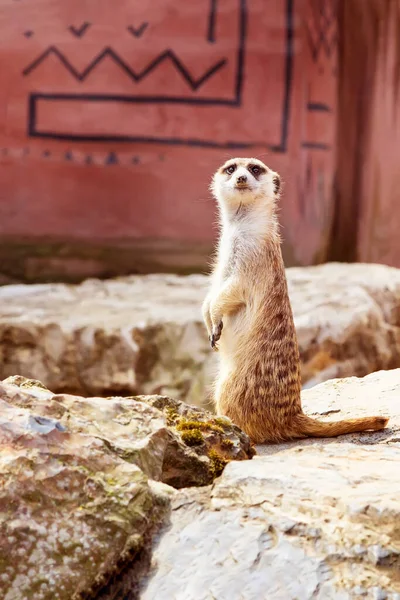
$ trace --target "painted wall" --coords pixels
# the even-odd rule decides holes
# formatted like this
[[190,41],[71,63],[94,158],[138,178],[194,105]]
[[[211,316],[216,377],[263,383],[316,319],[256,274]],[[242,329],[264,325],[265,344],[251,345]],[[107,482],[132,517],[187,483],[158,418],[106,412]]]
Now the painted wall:
[[208,191],[210,176],[220,163],[233,155],[255,155],[280,172],[286,185],[281,210],[286,264],[306,264],[325,259],[333,218],[333,181],[336,116],[337,69],[336,0],[152,0],[111,2],[107,0],[2,0],[0,12],[0,272],[8,276],[30,280],[70,278],[150,270],[184,270],[204,269],[215,238],[215,208]]

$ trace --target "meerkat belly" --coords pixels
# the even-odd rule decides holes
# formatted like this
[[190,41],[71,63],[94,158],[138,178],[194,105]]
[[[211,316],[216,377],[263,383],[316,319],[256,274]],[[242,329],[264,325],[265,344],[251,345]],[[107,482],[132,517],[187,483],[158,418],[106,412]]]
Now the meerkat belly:
[[223,335],[221,336],[219,350],[222,355],[227,356],[236,354],[239,348],[246,344],[246,340],[250,332],[249,323],[251,316],[248,306],[245,305],[232,315],[228,315],[224,318]]

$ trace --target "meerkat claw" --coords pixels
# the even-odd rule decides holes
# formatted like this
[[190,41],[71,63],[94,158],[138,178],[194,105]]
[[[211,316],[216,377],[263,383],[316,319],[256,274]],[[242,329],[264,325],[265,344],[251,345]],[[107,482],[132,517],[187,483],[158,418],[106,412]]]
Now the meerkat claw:
[[217,340],[216,340],[214,335],[210,335],[212,336],[209,336],[209,339],[211,347],[215,352],[218,352]]
[[223,327],[223,323],[221,320],[218,325],[214,327],[212,335],[210,336],[211,348],[217,351],[218,351],[217,344],[221,336],[221,334]]

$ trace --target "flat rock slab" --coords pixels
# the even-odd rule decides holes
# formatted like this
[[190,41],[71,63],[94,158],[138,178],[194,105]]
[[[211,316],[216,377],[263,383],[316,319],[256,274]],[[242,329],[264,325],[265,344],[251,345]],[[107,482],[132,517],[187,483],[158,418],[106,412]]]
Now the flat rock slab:
[[342,382],[329,382],[304,393],[308,410],[313,403],[316,414],[323,414],[322,404],[343,412],[331,416],[342,418],[359,406],[358,414],[365,416],[370,412],[390,415],[390,428],[385,432],[327,440],[316,440],[259,447],[261,455],[248,462],[231,462],[212,487],[199,490],[183,490],[173,498],[170,525],[159,536],[152,556],[152,571],[142,585],[140,599],[173,598],[180,600],[341,600],[364,599],[399,600],[400,596],[400,492],[400,369],[389,372],[381,372],[360,380],[352,379]]
[[[190,403],[205,406],[217,356],[210,351],[200,309],[208,284],[207,277],[198,275],[183,277],[171,275],[130,276],[110,281],[89,280],[79,285],[46,284],[42,285],[13,285],[0,287],[0,379],[16,373],[38,379],[55,392],[67,392],[85,396],[100,395],[162,394],[185,400]],[[330,263],[322,266],[286,269],[301,353],[303,382],[309,386],[333,377],[362,376],[376,370],[400,367],[400,270],[380,265],[344,264]]]
[[[338,444],[351,442],[357,445],[384,444],[400,444],[400,369],[376,372],[362,378],[353,377],[332,380],[319,384],[311,389],[303,390],[302,395],[302,404],[304,411],[311,417],[330,422],[338,420],[378,415],[391,417],[386,429],[380,431],[349,434],[335,438],[320,439],[316,438],[303,440],[296,442],[302,446],[332,444],[336,447]],[[291,447],[292,443],[284,443],[277,446],[271,445],[256,446],[258,454],[273,454],[277,448]]]

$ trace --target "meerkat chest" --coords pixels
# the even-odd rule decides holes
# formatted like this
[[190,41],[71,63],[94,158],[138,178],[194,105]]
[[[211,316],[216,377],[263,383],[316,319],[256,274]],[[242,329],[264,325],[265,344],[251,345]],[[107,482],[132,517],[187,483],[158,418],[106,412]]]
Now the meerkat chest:
[[256,254],[259,243],[257,229],[251,221],[243,220],[239,222],[231,224],[225,227],[220,240],[219,252],[220,274],[225,279],[249,264],[249,260]]
[[219,250],[219,258],[220,276],[224,280],[231,276],[237,266],[240,259],[240,248],[241,244],[240,233],[236,228],[231,227],[226,229],[221,236]]

